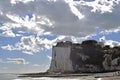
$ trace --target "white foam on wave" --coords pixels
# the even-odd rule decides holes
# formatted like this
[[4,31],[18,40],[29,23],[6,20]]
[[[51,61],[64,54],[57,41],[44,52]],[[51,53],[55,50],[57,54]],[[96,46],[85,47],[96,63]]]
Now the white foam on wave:
[[[25,78],[13,79],[16,80],[96,80],[96,79],[92,77],[65,77],[55,78],[45,77],[33,78],[32,78],[28,77],[30,78]],[[103,80],[102,79],[102,78],[98,78],[97,80]]]
[[[35,80],[31,78],[22,78],[20,79],[13,79],[16,80]],[[40,79],[39,78],[39,80],[40,80]]]
[[39,78],[29,78],[17,79],[13,79],[16,80],[81,80],[77,78],[76,79],[72,78],[50,78],[46,77],[43,77]]
[[21,79],[13,79],[16,80],[23,80]]
[[102,78],[97,78],[97,80],[102,80]]
[[81,80],[79,79],[75,78],[77,79],[71,78],[53,78],[44,77],[40,78],[33,78],[33,80]]

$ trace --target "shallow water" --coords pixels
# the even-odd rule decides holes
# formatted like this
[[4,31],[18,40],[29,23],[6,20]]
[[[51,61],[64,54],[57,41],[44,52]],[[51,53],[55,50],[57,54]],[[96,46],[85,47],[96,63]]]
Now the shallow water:
[[13,80],[18,77],[16,76],[18,75],[13,74],[15,75],[11,74],[0,74],[0,80]]

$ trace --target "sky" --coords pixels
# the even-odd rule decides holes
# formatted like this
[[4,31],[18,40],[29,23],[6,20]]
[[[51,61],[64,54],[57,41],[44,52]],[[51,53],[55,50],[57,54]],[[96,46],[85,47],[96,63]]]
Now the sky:
[[13,73],[34,72],[41,72],[45,71],[49,68],[52,57],[51,58],[52,52],[52,46],[56,44],[57,42],[62,41],[71,41],[75,43],[80,43],[84,40],[88,40],[89,39],[103,42],[106,45],[110,45],[111,47],[120,45],[120,13],[120,0],[0,0],[0,73]]

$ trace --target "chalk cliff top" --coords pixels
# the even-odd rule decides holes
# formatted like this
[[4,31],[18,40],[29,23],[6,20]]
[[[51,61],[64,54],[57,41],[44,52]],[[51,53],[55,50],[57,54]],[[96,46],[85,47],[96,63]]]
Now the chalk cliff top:
[[87,41],[83,41],[80,45],[80,43],[73,43],[70,41],[63,41],[65,42],[61,41],[63,42],[58,42],[56,46],[52,46],[55,47],[63,47],[76,46],[85,45],[89,45],[94,44],[92,45],[99,43],[97,41],[93,40],[85,40]]
[[72,45],[73,43],[69,41],[64,41],[66,42],[58,42],[56,46],[53,47],[68,47]]

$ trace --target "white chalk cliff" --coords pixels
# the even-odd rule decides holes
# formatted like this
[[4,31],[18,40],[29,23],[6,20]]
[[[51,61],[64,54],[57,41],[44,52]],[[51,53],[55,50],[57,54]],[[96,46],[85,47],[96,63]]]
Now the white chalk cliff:
[[68,43],[67,43],[63,45],[54,46],[52,50],[52,60],[51,65],[49,70],[53,72],[70,72],[68,71],[73,72],[72,60],[71,62],[70,58],[71,50],[71,45]]
[[116,70],[120,70],[120,48],[119,46],[112,48],[111,48],[108,46],[101,45],[99,42],[92,40],[86,40],[88,41],[84,41],[80,44],[75,44],[71,42],[68,41],[64,42],[58,42],[56,46],[53,46],[52,51],[52,59],[50,67],[48,71],[48,72],[53,73],[57,73],[61,72],[59,73],[74,72],[100,72]]

